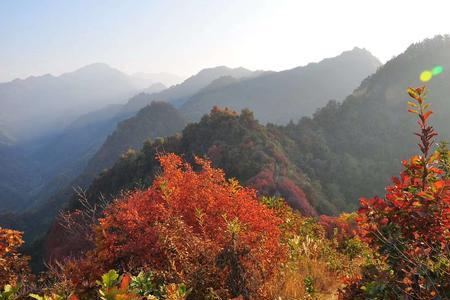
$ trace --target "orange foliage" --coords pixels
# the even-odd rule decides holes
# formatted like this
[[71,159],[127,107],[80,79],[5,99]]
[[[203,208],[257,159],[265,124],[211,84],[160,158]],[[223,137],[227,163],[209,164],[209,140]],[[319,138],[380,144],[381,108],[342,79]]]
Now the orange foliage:
[[13,230],[5,229],[0,228],[0,286],[7,284],[16,284],[23,276],[27,275],[29,271],[28,266],[28,258],[21,256],[17,249],[23,244],[22,233]]
[[133,269],[148,266],[164,275],[165,280],[184,282],[195,291],[205,292],[209,287],[228,297],[231,289],[227,284],[228,275],[232,268],[220,266],[219,257],[232,248],[239,256],[248,286],[246,288],[251,293],[257,293],[259,299],[264,298],[264,289],[276,273],[285,256],[285,248],[279,243],[281,233],[279,227],[282,221],[273,211],[258,202],[255,190],[242,187],[234,180],[226,180],[222,170],[212,168],[210,162],[196,157],[196,162],[200,167],[200,171],[195,171],[193,167],[174,154],[166,154],[158,157],[162,167],[162,174],[155,179],[151,187],[144,191],[137,191],[122,199],[118,199],[107,209],[96,230],[97,234],[96,248],[87,255],[86,259],[73,268],[81,271],[79,283],[84,278],[96,278],[110,268],[124,268]]

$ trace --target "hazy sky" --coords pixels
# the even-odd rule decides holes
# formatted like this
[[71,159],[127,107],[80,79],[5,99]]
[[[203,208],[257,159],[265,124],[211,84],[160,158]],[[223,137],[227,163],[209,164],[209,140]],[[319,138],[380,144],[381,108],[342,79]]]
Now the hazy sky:
[[57,74],[75,69],[92,62],[105,62],[128,73],[139,72],[170,72],[182,75],[189,75],[206,67],[225,65],[233,67],[242,66],[253,69],[278,70],[290,68],[336,55],[355,46],[365,47],[384,62],[403,51],[409,44],[437,34],[450,33],[449,0],[408,1],[394,0],[329,0],[291,0],[205,0],[117,1],[67,0],[0,0],[0,81],[48,73]]

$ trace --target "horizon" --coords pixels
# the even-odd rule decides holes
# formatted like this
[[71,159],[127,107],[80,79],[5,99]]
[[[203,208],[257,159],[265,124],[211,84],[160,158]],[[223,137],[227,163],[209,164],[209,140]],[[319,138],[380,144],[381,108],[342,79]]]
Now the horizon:
[[[175,76],[181,78],[180,83],[204,70],[217,68],[222,67],[233,69],[237,69],[241,68],[246,69],[251,71],[276,72],[280,72],[300,67],[305,67],[310,64],[319,63],[324,60],[337,57],[347,52],[350,52],[356,49],[364,50],[368,52],[383,64],[387,63],[382,61],[368,49],[362,47],[354,46],[353,48],[345,50],[341,52],[334,55],[328,57],[324,57],[316,61],[311,61],[301,65],[292,66],[285,69],[280,70],[258,69],[251,69],[241,65],[239,66],[218,65],[210,66],[206,66],[197,70],[190,74],[177,74],[163,71],[159,72],[135,72],[129,73],[124,71],[117,67],[106,62],[92,62],[85,65],[80,66],[74,69],[68,70],[58,73],[32,74],[28,76],[24,77],[16,77],[11,80],[7,81],[0,81],[0,83],[6,83],[11,82],[17,80],[26,80],[30,78],[36,78],[48,76],[57,77],[79,71],[80,70],[97,65],[103,65],[107,67],[118,71],[129,76],[150,75],[159,75],[166,74]],[[397,55],[393,56],[396,57]]]
[[[366,49],[383,63],[400,54],[411,44],[439,35],[450,33],[450,22],[445,17],[445,10],[435,10],[436,5],[421,6],[423,18],[417,21],[411,20],[403,5],[384,0],[369,8],[354,0],[348,1],[344,4],[324,0],[307,4],[289,0],[277,1],[213,1],[206,4],[200,1],[185,3],[179,0],[165,2],[155,1],[140,1],[129,3],[114,1],[63,3],[47,1],[36,4],[26,4],[10,1],[0,3],[0,40],[3,46],[0,50],[0,82],[7,82],[19,78],[49,74],[56,76],[93,63],[104,63],[127,74],[142,73],[170,73],[186,78],[205,68],[224,65],[232,68],[243,67],[253,70],[280,71],[322,60],[357,47]],[[420,5],[419,1],[408,2],[408,8]],[[400,28],[397,24],[409,24]],[[382,16],[383,22],[377,22]]]

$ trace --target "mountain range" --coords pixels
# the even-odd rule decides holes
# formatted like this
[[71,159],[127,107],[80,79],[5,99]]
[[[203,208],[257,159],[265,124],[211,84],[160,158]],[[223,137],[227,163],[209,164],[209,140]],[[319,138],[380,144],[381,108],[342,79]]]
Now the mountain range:
[[0,83],[0,118],[2,126],[11,136],[18,140],[31,140],[57,132],[72,122],[80,116],[91,111],[113,103],[122,103],[138,91],[150,85],[138,80],[104,64],[92,64],[72,72],[63,74],[59,76],[47,75],[16,80],[5,83]]
[[[20,98],[21,103],[29,103],[33,92],[37,99],[45,99],[39,102],[40,108],[35,110],[32,106],[27,104],[34,117],[44,120],[49,127],[39,133],[35,132],[32,139],[15,132],[16,141],[9,149],[7,153],[21,153],[21,164],[15,163],[15,159],[5,156],[0,163],[0,178],[6,178],[4,184],[9,190],[0,190],[0,202],[5,202],[0,211],[29,209],[50,197],[60,189],[69,184],[82,173],[88,162],[120,122],[135,115],[137,111],[130,110],[131,106],[143,100],[142,108],[151,103],[146,101],[153,95],[160,95],[165,86],[159,83],[151,83],[144,88],[143,82],[102,64],[94,64],[57,77],[49,75],[41,77],[15,81],[3,84],[10,89],[19,89],[19,85],[26,81],[30,87],[21,93],[27,95]],[[248,71],[236,70],[224,67],[205,69],[182,84],[171,87],[162,95],[173,95],[181,98],[189,96],[207,85],[216,78],[233,74],[252,73]],[[92,107],[100,107],[74,118],[52,112],[52,116],[48,118],[40,111],[55,103],[58,94],[64,95],[63,99],[70,99],[69,105],[77,106],[81,102],[92,102]],[[10,108],[8,114],[15,115],[17,120],[21,115],[21,108],[11,104],[15,101],[13,97],[1,98],[1,84],[0,87],[0,105]],[[15,181],[8,180],[13,173],[33,175],[34,180],[27,180],[19,184]],[[10,133],[4,129],[13,125],[0,118],[0,124],[10,124],[1,126],[5,142]],[[29,133],[28,128],[34,126],[33,119],[24,121],[23,131]],[[57,124],[51,120],[61,117],[68,125]],[[63,109],[64,103],[48,110]],[[72,91],[76,86],[81,90],[78,94]],[[95,91],[87,97],[89,89]],[[11,197],[11,193],[22,197]],[[71,90],[65,90],[69,85]],[[82,93],[84,97],[77,97]],[[49,88],[44,89],[42,85]]]
[[260,76],[238,80],[232,80],[232,78],[222,78],[188,99],[180,109],[190,120],[197,121],[214,106],[226,107],[239,111],[245,108],[252,110],[260,121],[264,123],[269,122],[279,124],[285,124],[291,120],[295,121],[302,117],[311,115],[320,107],[326,104],[329,100],[334,99],[341,101],[355,89],[362,79],[376,71],[382,63],[366,50],[357,48],[344,52],[336,57],[325,59],[317,63],[312,63],[305,66],[279,72],[269,72]]
[[[24,149],[11,147],[7,141],[3,147],[13,159],[0,163],[14,171],[14,164],[32,166],[42,180],[26,193],[20,193],[24,189],[17,181],[7,185],[9,195],[18,195],[16,199],[22,199],[21,211],[27,206],[28,211],[17,215],[4,214],[0,223],[27,230],[29,241],[43,236],[53,221],[59,209],[72,209],[78,206],[71,187],[79,185],[86,187],[89,200],[95,203],[99,196],[111,198],[124,190],[147,186],[159,169],[153,155],[162,151],[176,152],[191,161],[194,155],[207,156],[230,177],[235,177],[245,184],[256,188],[262,194],[283,195],[291,205],[308,215],[333,214],[356,208],[358,197],[382,194],[387,179],[402,167],[398,162],[413,152],[415,142],[409,131],[414,122],[405,112],[404,94],[407,87],[420,85],[419,76],[422,71],[439,66],[445,70],[450,68],[450,39],[446,36],[439,36],[410,46],[406,51],[383,65],[366,50],[357,48],[330,59],[285,71],[277,72],[250,71],[243,68],[234,69],[223,67],[205,69],[182,83],[154,93],[137,93],[124,104],[110,105],[79,117],[57,135],[46,137]],[[440,139],[448,139],[450,106],[446,98],[450,91],[448,74],[444,72],[427,83],[431,91],[429,96],[436,113],[434,124],[440,133]],[[9,178],[19,178],[8,173],[0,170]],[[28,220],[40,220],[31,225]]]
[[[247,185],[254,187],[262,194],[281,195],[294,207],[308,215],[333,214],[356,209],[359,196],[381,195],[389,177],[397,173],[401,167],[400,161],[411,154],[416,144],[410,129],[414,124],[414,119],[406,113],[404,95],[407,87],[421,84],[418,78],[422,71],[440,65],[444,70],[450,67],[450,37],[439,36],[411,46],[403,53],[389,62],[363,81],[342,103],[330,101],[310,117],[303,117],[297,122],[291,122],[285,126],[269,124],[265,126],[258,123],[250,111],[244,109],[240,115],[228,109],[214,108],[212,112],[184,129],[182,134],[145,144],[140,152],[135,152],[121,159],[110,169],[94,180],[86,194],[89,200],[95,203],[101,195],[112,198],[125,190],[146,187],[159,169],[154,157],[160,151],[176,152],[191,161],[194,155],[205,156],[211,159],[214,165],[223,169],[228,176],[236,178]],[[447,74],[443,73],[427,84],[431,91],[429,95],[436,115],[434,124],[440,133],[439,139],[450,138],[449,125],[450,106],[446,98],[450,93]],[[79,208],[76,196],[72,196],[68,209]],[[60,233],[51,231],[46,240],[51,240]]]

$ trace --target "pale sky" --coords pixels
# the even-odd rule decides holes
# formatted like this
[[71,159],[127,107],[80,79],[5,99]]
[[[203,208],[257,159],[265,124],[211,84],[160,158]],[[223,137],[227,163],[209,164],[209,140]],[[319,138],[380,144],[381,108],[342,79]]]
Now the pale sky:
[[367,49],[384,62],[405,50],[408,45],[434,35],[450,33],[450,0],[407,1],[401,0],[312,0],[308,1],[294,0],[163,0],[159,1],[117,0],[52,0],[0,0],[0,82],[29,76],[49,73],[57,75],[96,62],[103,62],[128,73],[141,72],[169,72],[185,76],[198,72],[202,68],[223,65],[234,67],[243,66],[251,69],[280,70],[291,68],[336,55],[357,46]]

